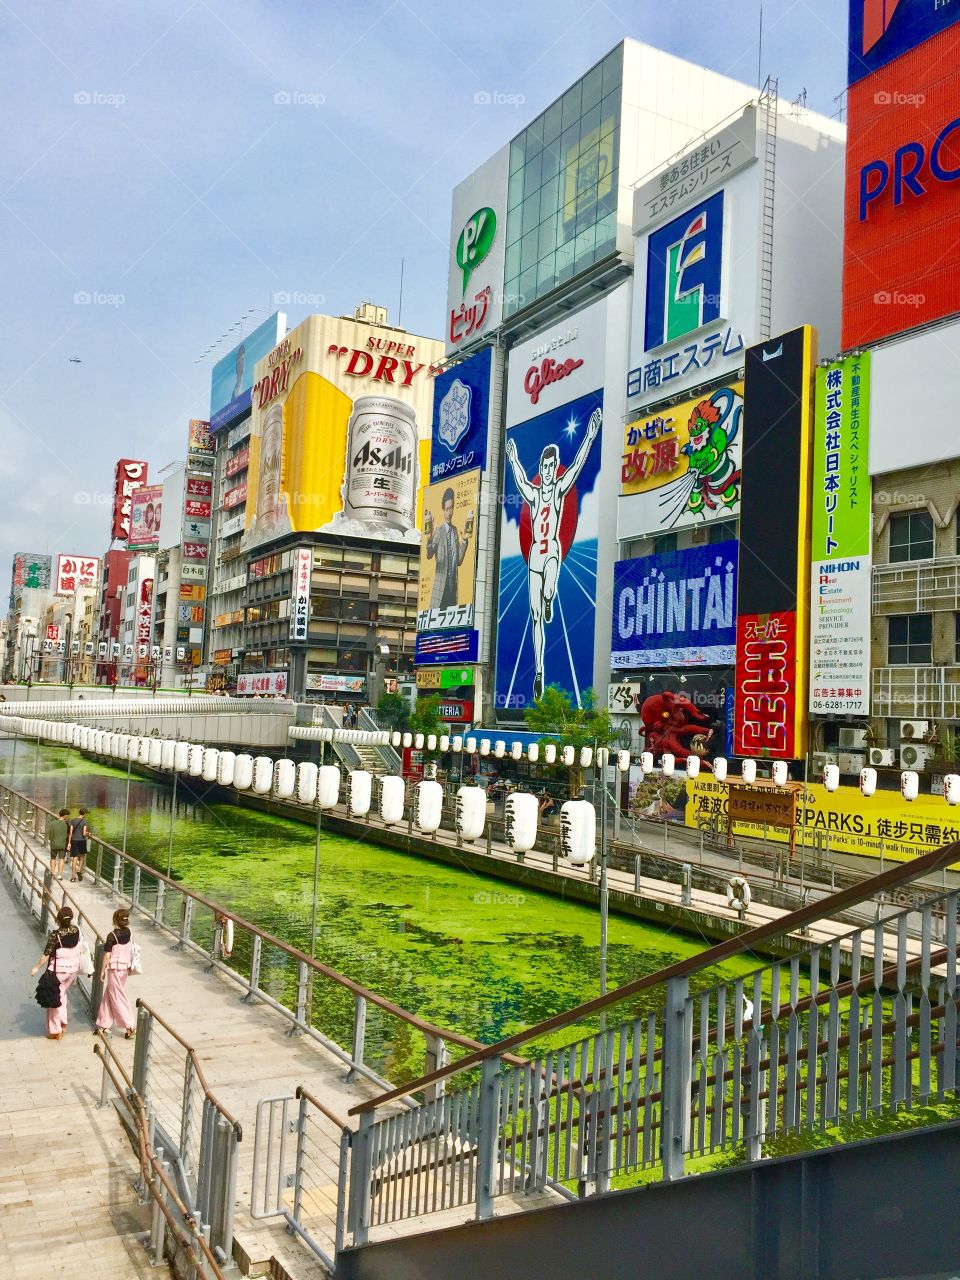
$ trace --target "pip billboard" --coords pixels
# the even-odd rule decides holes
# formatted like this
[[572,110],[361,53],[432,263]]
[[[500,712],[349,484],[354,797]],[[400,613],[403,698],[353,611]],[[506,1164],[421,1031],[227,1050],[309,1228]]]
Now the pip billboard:
[[738,514],[740,499],[743,402],[743,382],[733,382],[704,397],[698,396],[657,413],[631,420],[625,425],[621,469],[621,501],[619,505],[619,537],[652,536],[674,529],[732,517]]
[[812,517],[810,710],[815,713],[869,715],[871,586],[871,497],[868,470],[870,384],[870,352],[853,355],[817,370]]
[[215,364],[212,371],[210,409],[210,430],[214,432],[230,425],[250,409],[253,374],[256,363],[276,347],[286,331],[286,316],[277,311],[255,329],[226,355]]
[[470,346],[499,326],[502,319],[509,163],[509,147],[505,146],[453,190],[450,257],[448,275],[446,349],[449,355]]
[[813,374],[816,358],[816,332],[805,325],[747,350],[744,395],[745,405],[744,480],[740,530],[735,709],[735,747],[737,755],[792,759],[806,755],[807,652],[813,393]]
[[679,666],[722,666],[734,663],[736,640],[736,586],[738,543],[732,541],[621,561],[614,566],[611,668]]
[[[852,86],[848,91],[842,341],[845,350],[860,347],[956,313],[960,294],[960,258],[953,250],[960,234],[960,25],[954,24]],[[901,0],[901,9],[922,7]]]
[[489,346],[476,354],[438,375],[434,383],[434,398],[430,474],[431,483],[473,469],[481,469],[485,466],[490,404],[490,384],[493,353]]
[[258,547],[291,532],[316,532],[418,544],[422,489],[428,474],[434,379],[443,348],[438,341],[344,318],[310,316],[257,366],[254,385],[243,549]]

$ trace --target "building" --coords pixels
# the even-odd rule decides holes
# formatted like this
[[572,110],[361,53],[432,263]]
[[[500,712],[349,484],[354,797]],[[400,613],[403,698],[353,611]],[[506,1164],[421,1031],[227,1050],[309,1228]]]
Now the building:
[[152,628],[154,592],[157,573],[157,559],[152,555],[132,553],[127,564],[127,578],[121,606],[119,624],[119,638],[120,650],[119,667],[122,683],[144,685],[150,683],[155,673],[152,657]]
[[97,624],[95,682],[101,684],[118,684],[120,679],[120,661],[121,647],[120,626],[123,601],[127,588],[129,566],[133,553],[125,549],[113,548],[105,552]]
[[7,620],[7,642],[2,676],[8,681],[26,680],[34,670],[33,649],[40,644],[38,631],[40,615],[45,611],[51,595],[52,556],[44,554],[18,553],[13,558],[10,593]]
[[251,688],[248,677],[263,676],[257,686],[309,698],[367,700],[367,678],[381,657],[393,673],[411,669],[414,655],[422,491],[428,475],[433,386],[443,344],[388,324],[386,309],[363,303],[352,317],[309,316],[255,365],[240,562],[246,575],[239,689]]

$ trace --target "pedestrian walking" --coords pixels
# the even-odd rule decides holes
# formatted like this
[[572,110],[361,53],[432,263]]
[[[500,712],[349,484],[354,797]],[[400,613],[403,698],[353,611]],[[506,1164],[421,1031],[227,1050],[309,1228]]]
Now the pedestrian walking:
[[88,810],[82,806],[78,811],[78,817],[69,820],[70,832],[71,875],[71,881],[83,881],[89,843],[90,831],[87,821]]
[[48,1039],[61,1039],[68,1022],[68,993],[79,973],[81,961],[81,935],[78,927],[73,924],[73,910],[68,907],[61,907],[56,916],[57,926],[49,935],[43,955],[31,971],[31,976],[35,976],[44,967],[50,970],[59,981],[60,1006],[46,1009],[46,1034]]
[[124,1028],[126,1040],[134,1037],[135,1017],[125,990],[126,981],[133,964],[134,945],[129,925],[129,912],[121,908],[114,912],[112,919],[113,928],[105,940],[100,979],[104,989],[96,1021],[97,1029],[108,1033],[115,1023]]
[[51,857],[51,872],[55,878],[62,879],[65,860],[70,839],[69,808],[60,808],[58,818],[51,817],[48,821],[46,835]]

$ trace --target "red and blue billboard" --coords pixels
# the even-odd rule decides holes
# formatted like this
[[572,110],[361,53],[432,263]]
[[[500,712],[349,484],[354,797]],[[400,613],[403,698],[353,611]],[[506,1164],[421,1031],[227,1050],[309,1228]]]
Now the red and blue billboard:
[[873,72],[888,65],[960,20],[960,3],[956,0],[850,0],[848,84],[855,84]]

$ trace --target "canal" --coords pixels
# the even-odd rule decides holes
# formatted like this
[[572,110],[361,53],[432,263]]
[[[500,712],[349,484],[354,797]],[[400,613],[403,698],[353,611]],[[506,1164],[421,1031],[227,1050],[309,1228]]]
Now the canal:
[[[490,1043],[597,995],[599,983],[598,913],[592,908],[476,874],[334,834],[321,834],[318,960],[438,1025]],[[313,826],[225,804],[182,803],[179,795],[173,825],[173,877],[303,951],[309,951],[315,838]],[[122,843],[127,772],[89,760],[68,748],[19,743],[0,742],[0,778],[50,808],[87,806],[92,830],[118,847]],[[609,931],[609,986],[619,986],[699,952],[707,941],[612,914]],[[171,818],[171,788],[133,776],[130,785],[128,852],[156,868],[166,870]],[[368,1028],[369,1060],[378,1062],[390,1079],[400,1079],[417,1067],[421,1049],[397,1042],[398,1024],[374,1020]],[[326,1032],[343,1044],[349,1043],[352,1001],[333,999],[315,1014]],[[699,978],[698,987],[749,972],[764,963],[756,958],[730,962]],[[293,971],[278,976],[285,989],[296,981]]]

